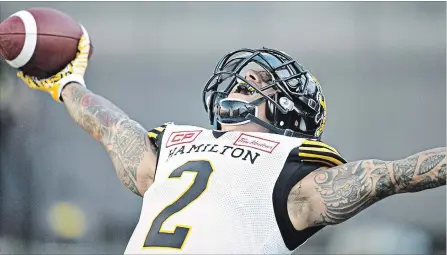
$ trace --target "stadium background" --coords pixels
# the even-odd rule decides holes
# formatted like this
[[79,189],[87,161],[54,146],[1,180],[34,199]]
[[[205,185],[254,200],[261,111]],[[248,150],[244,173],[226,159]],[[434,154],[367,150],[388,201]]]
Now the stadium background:
[[[0,2],[0,20],[17,11],[34,6],[54,7],[72,15],[88,29],[95,48],[86,79],[90,89],[108,98],[148,129],[167,121],[207,126],[207,119],[201,104],[201,90],[219,58],[229,51],[243,47],[272,47],[284,50],[313,72],[322,84],[328,102],[328,120],[323,140],[337,148],[348,161],[369,158],[396,159],[433,147],[445,146],[446,138],[446,2],[434,2],[189,2],[78,2],[52,3]],[[62,105],[55,104],[48,95],[31,91],[15,78],[15,73],[2,62],[0,81],[1,94],[0,253],[68,254],[81,253],[122,253],[139,218],[141,199],[124,189],[118,180],[107,155],[102,148],[71,120]],[[420,193],[394,196],[373,206],[342,225],[326,228],[306,243],[297,253],[302,254],[368,253],[379,254],[445,254],[446,222],[446,188],[442,187]]]

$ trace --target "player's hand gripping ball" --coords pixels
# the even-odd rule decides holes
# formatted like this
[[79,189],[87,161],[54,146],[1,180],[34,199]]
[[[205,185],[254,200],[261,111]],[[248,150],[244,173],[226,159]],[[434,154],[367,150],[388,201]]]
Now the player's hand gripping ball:
[[56,101],[60,101],[60,93],[64,85],[68,83],[71,79],[83,84],[83,79],[81,79],[85,71],[87,60],[85,52],[90,56],[92,53],[92,45],[88,43],[89,38],[85,30],[77,21],[67,14],[55,9],[49,8],[29,8],[29,9],[16,12],[4,20],[0,24],[0,56],[4,58],[9,65],[21,71],[19,75],[31,88],[46,91],[50,93]]
[[39,90],[47,92],[51,94],[52,98],[58,102],[62,102],[61,96],[61,92],[64,86],[72,82],[79,83],[85,87],[84,76],[88,63],[89,54],[90,48],[90,42],[88,34],[84,27],[82,26],[83,34],[78,45],[78,52],[75,59],[71,62],[62,70],[56,74],[48,78],[44,79],[38,79],[34,77],[24,74],[22,71],[18,72],[18,76],[32,89]]
[[[0,56],[4,58],[11,67],[16,68],[28,75],[43,79],[54,75],[64,68],[75,58],[80,38],[83,34],[81,26],[74,18],[67,14],[58,10],[51,8],[43,8],[39,7],[18,11],[7,18],[0,23]],[[90,56],[92,53],[92,47],[91,45]]]

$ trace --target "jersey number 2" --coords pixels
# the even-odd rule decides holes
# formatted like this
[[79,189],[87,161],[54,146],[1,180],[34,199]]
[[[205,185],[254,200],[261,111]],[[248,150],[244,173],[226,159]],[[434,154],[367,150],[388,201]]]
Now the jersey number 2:
[[191,227],[188,226],[176,225],[174,231],[161,230],[162,225],[168,218],[177,213],[199,197],[206,189],[210,176],[213,171],[213,167],[209,161],[199,160],[201,161],[189,161],[172,172],[169,177],[171,179],[176,179],[181,178],[183,172],[192,172],[197,173],[196,176],[190,185],[181,196],[172,203],[163,209],[155,218],[150,228],[143,247],[152,248],[168,248],[181,249],[189,233]]

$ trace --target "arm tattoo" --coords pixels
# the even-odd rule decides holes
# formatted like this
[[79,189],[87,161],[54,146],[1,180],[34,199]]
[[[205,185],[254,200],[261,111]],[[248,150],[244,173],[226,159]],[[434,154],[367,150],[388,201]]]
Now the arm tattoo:
[[[359,211],[371,204],[371,195],[373,184],[371,176],[368,173],[369,165],[373,162],[367,162],[363,163],[353,162],[337,167],[316,172],[314,178],[315,186],[321,197],[325,206],[325,211],[320,216],[320,218],[313,223],[319,225],[334,224],[339,223],[353,216]],[[386,179],[382,179],[380,185],[381,193],[388,192],[389,188]],[[373,174],[379,176],[383,175],[383,167]]]
[[105,147],[109,154],[116,169],[118,177],[125,186],[137,195],[141,195],[137,187],[137,169],[146,152],[151,148],[154,150],[154,146],[150,142],[145,129],[139,124],[131,119],[121,110],[109,101],[101,96],[94,94],[84,87],[75,85],[70,85],[65,87],[62,93],[64,103],[69,113],[74,120],[78,124]]
[[418,175],[422,175],[428,172],[434,168],[439,162],[445,158],[445,155],[434,155],[429,157],[422,162],[420,167],[419,170]]
[[446,164],[442,164],[438,172],[439,180],[440,185],[446,185]]
[[314,173],[314,186],[319,195],[324,206],[323,211],[318,211],[319,215],[313,218],[313,225],[321,225],[338,224],[352,217],[369,206],[382,199],[397,193],[410,192],[416,192],[441,186],[446,184],[446,148],[439,148],[422,152],[404,159],[391,162],[387,162],[378,160],[365,160],[350,163],[329,169],[319,170]]
[[311,209],[308,199],[308,197],[302,195],[301,188],[301,183],[297,183],[299,184],[293,188],[290,192],[289,196],[288,197],[287,205],[289,213],[295,214],[302,215]]
[[399,183],[404,186],[408,186],[411,181],[415,171],[418,158],[418,156],[413,156],[403,160],[394,162],[393,165],[394,173],[394,177],[397,183]]
[[376,198],[379,200],[394,194],[395,192],[395,188],[392,182],[391,177],[388,173],[388,169],[384,165],[383,168],[381,168],[374,170],[371,174],[372,177],[376,177],[377,181],[375,190],[376,194]]
[[[446,147],[438,148],[422,152],[406,159],[395,161],[393,167],[394,176],[399,193],[410,192],[416,192],[437,187],[440,186],[445,185],[446,175],[445,169],[446,163]],[[413,171],[401,172],[402,165],[407,165],[409,161],[414,161]]]

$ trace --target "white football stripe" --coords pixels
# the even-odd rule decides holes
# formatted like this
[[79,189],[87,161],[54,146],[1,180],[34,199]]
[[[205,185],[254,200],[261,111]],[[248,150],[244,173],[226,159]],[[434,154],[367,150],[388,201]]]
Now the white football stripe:
[[11,15],[11,16],[16,16],[20,18],[24,24],[25,32],[25,39],[23,48],[19,55],[13,60],[7,61],[8,64],[15,68],[19,68],[27,64],[33,55],[36,47],[37,41],[37,26],[36,21],[31,13],[25,10],[23,10],[18,12]]

